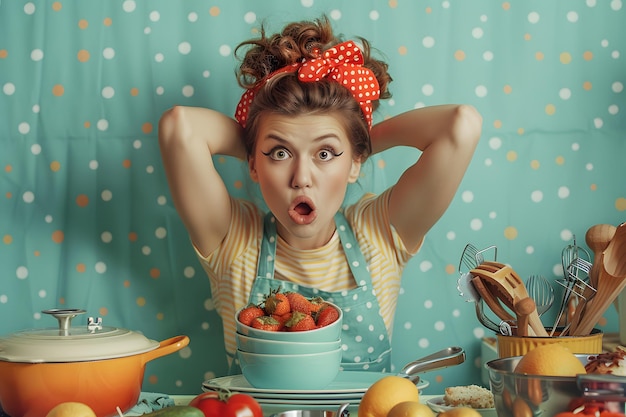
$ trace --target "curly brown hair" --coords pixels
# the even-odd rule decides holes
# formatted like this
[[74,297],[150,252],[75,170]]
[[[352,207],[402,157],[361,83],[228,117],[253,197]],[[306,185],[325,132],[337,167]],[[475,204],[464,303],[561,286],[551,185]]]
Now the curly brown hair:
[[[294,116],[306,114],[331,114],[341,119],[352,143],[355,156],[363,161],[371,154],[371,145],[368,126],[364,118],[360,107],[349,90],[334,81],[325,79],[318,82],[299,82],[296,73],[284,73],[271,78],[256,92],[254,100],[248,112],[244,140],[248,155],[253,154],[259,123],[259,116],[266,113]],[[335,35],[329,20],[325,15],[315,20],[290,23],[279,33],[267,36],[264,25],[260,27],[260,37],[241,42],[235,50],[235,57],[246,49],[237,73],[238,84],[248,90],[277,70],[289,65],[317,57],[319,53],[344,41]],[[384,61],[373,58],[369,41],[358,37],[364,60],[363,66],[371,70],[377,78],[380,89],[380,98],[372,102],[372,109],[377,110],[380,99],[386,99],[391,97],[388,86],[392,79],[387,71],[388,65]]]

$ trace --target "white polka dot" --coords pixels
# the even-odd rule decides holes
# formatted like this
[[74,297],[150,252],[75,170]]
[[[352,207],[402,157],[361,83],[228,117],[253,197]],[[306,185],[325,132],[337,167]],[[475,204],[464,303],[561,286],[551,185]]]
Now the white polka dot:
[[31,59],[34,61],[39,61],[43,59],[44,55],[43,51],[40,49],[34,49],[31,53]]
[[369,18],[374,21],[378,20],[380,16],[378,11],[374,10],[369,13]]
[[98,130],[102,131],[106,131],[108,128],[108,121],[105,119],[101,119],[97,121],[96,125]]
[[471,203],[474,199],[474,195],[472,191],[463,191],[461,195],[461,198],[463,202],[467,203]]
[[33,144],[30,149],[32,154],[34,155],[38,155],[41,154],[42,149],[40,144]]
[[486,97],[487,95],[487,87],[483,85],[480,85],[475,88],[475,93],[477,97],[482,98]]
[[491,51],[485,51],[482,56],[485,61],[489,62],[493,60],[494,56],[493,52]]
[[222,56],[226,57],[230,55],[231,53],[231,47],[227,45],[221,45],[219,49],[219,54]]
[[337,9],[334,9],[330,11],[329,15],[331,19],[336,21],[341,19],[342,15],[341,11]]
[[560,236],[563,241],[571,241],[573,238],[573,234],[571,230],[565,229],[560,232]]
[[1,295],[0,296],[0,303],[5,304],[8,302],[8,298],[7,295],[3,294]]
[[100,274],[104,274],[107,270],[107,266],[105,262],[100,261],[96,263],[94,267],[95,271]]
[[573,11],[571,11],[566,14],[566,16],[567,20],[572,23],[576,23],[577,22],[579,17],[577,12]]
[[157,53],[158,54],[155,54],[154,59],[156,62],[160,62],[159,63],[164,61],[164,55],[161,53]]
[[479,39],[482,38],[484,33],[482,29],[477,27],[472,30],[472,35],[475,39]]
[[425,96],[429,96],[433,95],[434,91],[434,89],[433,85],[429,84],[426,84],[422,86],[422,92]]
[[531,254],[533,254],[535,250],[533,246],[527,246],[525,252],[530,255]]
[[610,105],[608,108],[608,110],[609,114],[614,115],[616,115],[619,111],[619,107],[616,105]]
[[418,341],[418,346],[422,348],[428,348],[430,344],[430,341],[429,343],[428,339],[423,338]]
[[489,147],[494,150],[495,150],[499,149],[502,145],[502,141],[501,138],[497,137],[493,137],[489,139]]
[[152,29],[149,27],[145,27],[143,32],[147,35],[151,33]]
[[189,22],[196,22],[198,19],[198,14],[196,12],[192,12],[188,14],[187,18]]
[[472,219],[470,222],[470,228],[475,231],[482,229],[482,221],[479,219]]
[[451,241],[456,239],[456,233],[454,231],[450,231],[446,233],[446,238]]
[[612,0],[610,4],[611,9],[612,9],[615,11],[621,10],[622,6],[622,1],[620,0]]
[[194,87],[190,85],[187,85],[183,87],[182,92],[183,96],[188,97],[192,97],[194,94]]
[[561,186],[563,187],[559,187],[557,194],[559,198],[563,199],[569,197],[570,193],[570,191],[568,187],[566,186]]
[[19,279],[25,279],[28,277],[29,273],[28,269],[26,267],[22,266],[21,266],[16,269],[16,277]]
[[155,89],[155,93],[158,95],[163,95],[164,93],[164,87],[160,86],[159,86]]
[[35,5],[31,2],[29,2],[25,4],[23,9],[25,14],[30,15],[34,14],[34,13],[36,9]]
[[432,300],[425,300],[424,303],[424,308],[429,309],[431,309],[433,307],[433,303]]
[[480,327],[476,327],[478,328],[474,328],[473,333],[475,338],[478,339],[482,339],[485,335],[485,329]]
[[33,105],[32,109],[33,113],[39,113],[40,109],[40,106],[36,104],[34,105]]
[[189,42],[181,42],[178,46],[178,50],[182,55],[186,55],[190,53],[191,49],[191,46]]
[[355,341],[359,343],[362,342],[362,336],[358,335],[355,337]]
[[253,24],[257,19],[256,13],[252,12],[248,12],[244,14],[244,22],[248,24]]
[[432,269],[433,266],[431,261],[425,260],[421,262],[420,261],[419,267],[422,272],[426,272]]
[[364,322],[362,321],[364,320],[362,315],[357,315],[356,320],[356,321],[360,323],[360,322]]
[[167,230],[163,227],[158,227],[155,231],[155,237],[159,238],[157,239],[162,239],[166,237],[167,235]]
[[429,36],[427,36],[423,38],[422,43],[425,48],[431,48],[435,45],[435,41],[433,37]]
[[109,99],[113,97],[115,93],[115,92],[114,88],[110,86],[107,86],[102,89],[102,97],[106,99]]
[[434,325],[434,329],[438,331],[442,331],[445,330],[445,323],[442,321],[436,321]]
[[113,238],[112,233],[106,231],[101,234],[101,239],[103,243],[109,243],[111,242]]
[[594,126],[599,129],[603,127],[603,120],[600,118],[594,118],[593,123],[594,121]]
[[102,54],[105,59],[109,60],[114,58],[115,56],[115,51],[114,49],[110,47],[106,47],[105,49],[104,47]]
[[99,165],[97,160],[91,160],[88,165],[91,170],[97,170]]
[[33,192],[31,191],[25,191],[22,196],[22,200],[26,203],[33,203],[35,199],[35,196]]
[[136,7],[135,1],[133,0],[127,0],[123,2],[122,7],[125,12],[129,13],[134,11]]
[[107,202],[112,200],[112,194],[111,190],[106,189],[101,192],[101,198],[102,200]]
[[568,88],[561,88],[563,89],[559,90],[559,97],[564,100],[567,100],[571,98],[571,90]]
[[531,193],[531,201],[537,203],[543,200],[543,192],[539,190],[536,190]]
[[621,93],[623,90],[623,86],[622,82],[617,81],[613,83],[612,82],[611,88],[614,93]]
[[540,19],[540,17],[538,13],[536,12],[532,12],[528,14],[528,21],[533,24],[537,24]]
[[24,135],[29,133],[30,131],[30,126],[27,122],[23,122],[18,125],[18,131],[19,133]]
[[141,250],[143,254],[147,256],[150,255],[151,251],[151,248],[148,246],[143,246]]
[[157,11],[152,11],[149,15],[149,19],[153,22],[158,22],[160,19],[160,13]]
[[4,84],[3,89],[4,94],[9,95],[13,95],[15,92],[15,86],[13,83],[7,82],[9,83]]

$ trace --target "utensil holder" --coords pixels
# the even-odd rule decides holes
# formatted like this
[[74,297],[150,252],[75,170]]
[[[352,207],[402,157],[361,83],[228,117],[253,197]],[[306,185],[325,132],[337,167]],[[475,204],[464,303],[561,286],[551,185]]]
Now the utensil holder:
[[497,346],[499,358],[504,358],[518,356],[522,356],[529,351],[540,345],[555,344],[560,344],[566,347],[574,354],[598,354],[602,352],[603,331],[595,328],[589,335],[583,336],[560,336],[560,331],[557,327],[556,335],[551,337],[529,336],[524,337],[516,336],[497,335]]

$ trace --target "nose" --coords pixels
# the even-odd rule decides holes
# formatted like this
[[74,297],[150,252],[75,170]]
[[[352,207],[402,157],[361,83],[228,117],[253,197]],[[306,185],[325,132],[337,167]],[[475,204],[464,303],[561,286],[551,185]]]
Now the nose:
[[306,160],[299,159],[294,163],[291,182],[291,186],[294,188],[303,188],[310,187],[312,183],[311,169]]

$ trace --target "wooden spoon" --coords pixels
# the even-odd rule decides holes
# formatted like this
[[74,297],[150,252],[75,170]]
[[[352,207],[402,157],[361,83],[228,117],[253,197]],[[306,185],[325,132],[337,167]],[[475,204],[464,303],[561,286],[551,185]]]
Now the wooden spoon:
[[593,299],[588,303],[583,317],[575,330],[577,335],[585,335],[589,334],[606,310],[615,300],[624,288],[626,288],[626,223],[622,223],[616,230],[615,234],[602,254],[602,261],[597,279],[597,292]]
[[590,227],[586,232],[585,239],[587,246],[591,249],[594,254],[594,261],[589,274],[590,279],[590,283],[594,288],[597,287],[597,279],[600,267],[598,266],[602,264],[602,254],[606,249],[615,234],[617,229],[615,226],[608,224],[598,224]]
[[514,310],[516,314],[517,318],[517,335],[521,337],[529,336],[529,318],[532,313],[536,310],[536,305],[533,299],[529,297],[521,299],[515,302],[514,306]]

